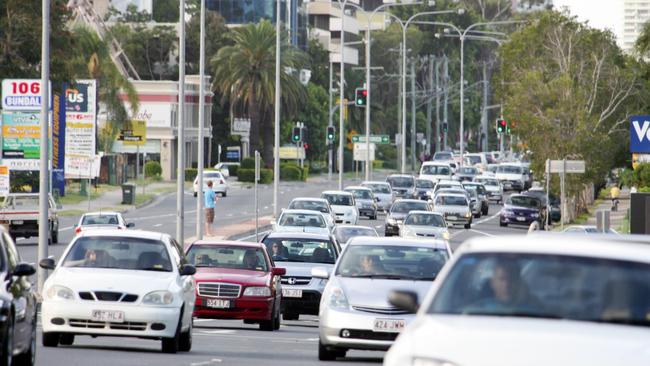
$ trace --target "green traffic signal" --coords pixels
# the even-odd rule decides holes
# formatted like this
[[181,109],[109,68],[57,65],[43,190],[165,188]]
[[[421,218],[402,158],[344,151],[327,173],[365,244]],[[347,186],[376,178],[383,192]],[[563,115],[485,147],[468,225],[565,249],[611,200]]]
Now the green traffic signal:
[[292,137],[292,141],[295,142],[299,142],[301,139],[301,131],[300,127],[294,127],[293,130]]

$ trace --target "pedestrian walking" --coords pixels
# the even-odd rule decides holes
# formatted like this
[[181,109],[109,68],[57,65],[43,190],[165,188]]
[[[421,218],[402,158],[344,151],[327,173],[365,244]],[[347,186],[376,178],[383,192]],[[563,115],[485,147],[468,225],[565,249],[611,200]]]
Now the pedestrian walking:
[[207,183],[207,189],[204,193],[205,220],[205,232],[206,236],[213,236],[215,235],[212,230],[215,215],[215,211],[216,195],[212,188],[213,187],[213,183],[210,179]]

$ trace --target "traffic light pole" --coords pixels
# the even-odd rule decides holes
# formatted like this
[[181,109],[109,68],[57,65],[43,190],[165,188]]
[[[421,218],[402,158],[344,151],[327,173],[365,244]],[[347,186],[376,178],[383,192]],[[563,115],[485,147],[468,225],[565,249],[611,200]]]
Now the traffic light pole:
[[[332,92],[333,82],[333,64],[330,60],[329,67],[329,101],[328,112],[329,110],[328,117],[328,127],[333,127],[333,96]],[[332,177],[333,167],[333,154],[334,140],[327,140],[328,156],[328,181],[331,181]]]

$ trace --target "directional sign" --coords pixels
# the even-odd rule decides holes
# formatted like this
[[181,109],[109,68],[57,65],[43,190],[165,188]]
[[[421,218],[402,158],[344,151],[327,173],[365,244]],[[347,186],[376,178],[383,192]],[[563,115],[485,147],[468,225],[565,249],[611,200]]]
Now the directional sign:
[[[354,146],[353,153],[353,157],[355,161],[366,161],[368,156],[367,157],[366,143],[355,143]],[[376,146],[373,142],[370,145],[370,160],[373,161],[375,160],[375,154]]]
[[[388,135],[370,135],[370,141],[371,143],[382,144],[390,144],[390,136]],[[352,138],[352,142],[355,143],[365,143],[366,141],[366,136],[364,135],[353,135]]]
[[630,117],[630,151],[633,153],[650,153],[650,116],[646,115],[639,115]]
[[568,173],[566,174],[576,173],[580,174],[585,172],[586,165],[585,161],[569,160],[564,161],[562,160],[551,160],[549,165],[546,166],[547,174],[550,167],[550,173]]

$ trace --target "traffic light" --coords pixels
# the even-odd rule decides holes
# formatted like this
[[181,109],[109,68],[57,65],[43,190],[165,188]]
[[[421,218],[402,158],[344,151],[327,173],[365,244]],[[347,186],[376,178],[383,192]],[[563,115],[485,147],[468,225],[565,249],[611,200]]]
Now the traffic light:
[[355,89],[355,105],[359,107],[366,106],[367,98],[367,89],[363,88],[359,88]]
[[335,130],[334,126],[328,126],[327,129],[327,139],[328,143],[332,143],[334,141],[335,137]]
[[292,142],[297,143],[301,141],[301,128],[296,126],[297,127],[293,127],[292,138]]
[[442,127],[443,133],[447,133],[448,131],[448,123],[446,122],[445,121],[442,125]]
[[498,134],[501,134],[506,132],[510,130],[509,129],[507,125],[507,121],[503,119],[497,119],[496,122],[496,130]]

